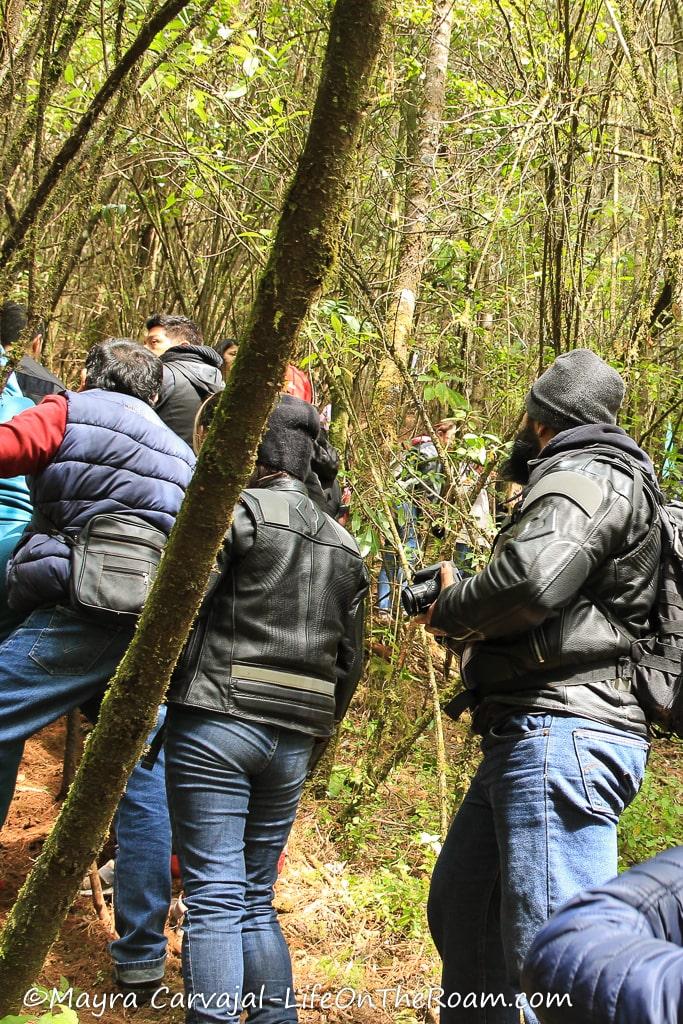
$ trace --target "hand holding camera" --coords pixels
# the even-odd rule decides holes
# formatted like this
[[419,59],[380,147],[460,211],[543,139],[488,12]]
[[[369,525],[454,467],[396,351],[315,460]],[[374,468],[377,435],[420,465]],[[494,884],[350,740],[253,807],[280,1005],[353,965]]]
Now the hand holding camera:
[[463,576],[451,560],[435,564],[420,570],[416,573],[411,584],[404,585],[401,594],[401,599],[404,610],[409,617],[419,616],[418,621],[429,626],[431,608],[442,589],[462,580]]

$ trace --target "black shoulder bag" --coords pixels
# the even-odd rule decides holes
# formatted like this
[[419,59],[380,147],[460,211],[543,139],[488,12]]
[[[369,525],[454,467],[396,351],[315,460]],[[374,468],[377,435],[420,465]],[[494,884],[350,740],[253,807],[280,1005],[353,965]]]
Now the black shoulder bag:
[[140,614],[155,578],[167,539],[167,535],[137,516],[127,513],[102,513],[92,517],[75,539],[60,535],[68,544],[71,550],[71,606],[77,611],[95,615],[136,617]]

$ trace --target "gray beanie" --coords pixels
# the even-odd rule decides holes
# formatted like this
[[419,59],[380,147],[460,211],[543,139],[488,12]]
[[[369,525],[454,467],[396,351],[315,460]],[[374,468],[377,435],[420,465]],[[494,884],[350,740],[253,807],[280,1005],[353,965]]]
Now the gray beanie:
[[593,352],[587,349],[574,349],[558,357],[533,385],[526,398],[526,412],[531,419],[558,430],[568,429],[575,426],[594,423],[615,423],[617,414],[624,397],[624,381],[618,373]]

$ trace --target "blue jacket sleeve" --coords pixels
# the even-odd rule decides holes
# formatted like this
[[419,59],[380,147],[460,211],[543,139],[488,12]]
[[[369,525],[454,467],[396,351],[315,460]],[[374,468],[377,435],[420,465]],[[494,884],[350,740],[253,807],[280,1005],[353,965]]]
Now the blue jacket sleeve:
[[534,1009],[542,1024],[680,1024],[683,1018],[683,847],[679,847],[638,866],[605,885],[579,895],[556,914],[540,932],[529,951],[523,974],[523,988],[529,997],[536,993],[558,1003]]

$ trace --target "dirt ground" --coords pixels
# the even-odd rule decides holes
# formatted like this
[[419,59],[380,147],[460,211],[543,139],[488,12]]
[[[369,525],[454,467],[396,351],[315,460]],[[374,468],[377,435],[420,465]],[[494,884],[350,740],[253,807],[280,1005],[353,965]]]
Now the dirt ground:
[[[349,893],[344,863],[317,824],[313,809],[304,805],[288,847],[288,857],[276,890],[276,906],[291,950],[302,1024],[405,1024],[436,1019],[427,1007],[415,1009],[406,1005],[427,997],[437,978],[435,954],[427,940],[404,940],[385,935],[375,921],[358,911]],[[38,980],[48,989],[66,979],[80,994],[79,1021],[83,1024],[92,1020],[115,1024],[135,1018],[136,1024],[183,1021],[183,1010],[171,1005],[182,991],[177,935],[173,932],[164,985],[170,990],[158,998],[165,1005],[156,1010],[146,1008],[133,1012],[119,1005],[104,1004],[105,994],[112,992],[107,930],[97,917],[89,897],[78,897]],[[28,742],[9,819],[2,833],[0,849],[0,918],[6,914],[59,809],[55,798],[60,786],[64,728],[59,722]],[[41,1019],[36,1011],[31,1021]]]

